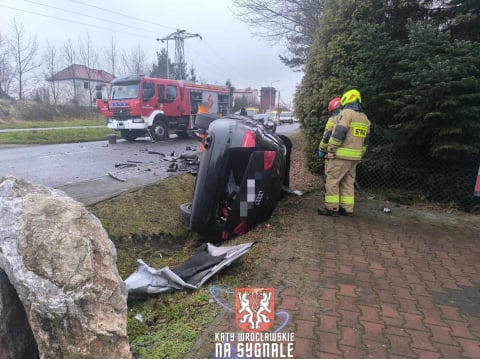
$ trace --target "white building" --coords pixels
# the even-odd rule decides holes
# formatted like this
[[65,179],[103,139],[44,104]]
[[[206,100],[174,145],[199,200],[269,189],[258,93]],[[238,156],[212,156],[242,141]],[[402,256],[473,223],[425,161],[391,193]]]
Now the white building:
[[[57,95],[57,104],[73,104],[83,106],[92,106],[95,102],[95,96],[96,94],[95,87],[100,84],[105,84],[114,79],[114,75],[102,70],[91,69],[83,65],[74,64],[64,69],[46,80],[51,83],[51,90],[55,91]],[[49,98],[52,102],[52,93]]]

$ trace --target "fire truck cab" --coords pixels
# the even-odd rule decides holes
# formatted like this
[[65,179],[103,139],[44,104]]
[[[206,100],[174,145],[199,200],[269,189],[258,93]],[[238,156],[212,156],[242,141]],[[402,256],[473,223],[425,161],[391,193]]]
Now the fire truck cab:
[[198,110],[198,106],[202,103],[208,104],[208,113],[216,115],[221,114],[225,115],[229,113],[230,96],[228,87],[197,84],[185,81],[146,77],[142,75],[133,75],[115,79],[109,84],[109,96],[105,99],[105,90],[97,91],[97,104],[100,110],[107,120],[107,127],[119,132],[125,140],[132,141],[139,137],[149,136],[155,140],[162,140],[168,138],[171,133],[175,133],[180,137],[188,136],[189,132],[192,128],[194,117]]

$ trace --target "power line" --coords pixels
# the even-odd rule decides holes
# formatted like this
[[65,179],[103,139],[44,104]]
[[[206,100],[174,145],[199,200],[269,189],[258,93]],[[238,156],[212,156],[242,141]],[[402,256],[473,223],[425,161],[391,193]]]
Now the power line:
[[107,9],[97,6],[86,3],[82,1],[74,0],[69,0],[71,1],[85,6],[90,7],[110,13],[119,15],[127,18],[136,20],[142,22],[152,24],[161,27],[169,29],[175,29],[172,27],[170,27],[158,24],[153,22],[128,15],[109,9]]
[[27,2],[42,6],[53,9],[57,10],[76,15],[78,15],[93,19],[98,20],[109,23],[122,26],[136,30],[157,34],[157,32],[155,31],[145,29],[113,21],[103,18],[97,17],[82,13],[74,11],[68,10],[53,6],[38,2],[30,0],[24,0]]
[[[1,5],[0,3],[0,7],[6,8],[11,10],[18,11],[31,14],[62,21],[70,23],[74,23],[82,25],[89,27],[96,28],[109,31],[111,32],[113,30],[110,28],[104,27],[73,20],[57,17],[50,15],[43,14],[38,12],[12,7],[5,5]],[[131,36],[138,37],[144,39],[144,37],[139,34],[135,34],[118,30],[116,30],[116,32],[126,34]]]

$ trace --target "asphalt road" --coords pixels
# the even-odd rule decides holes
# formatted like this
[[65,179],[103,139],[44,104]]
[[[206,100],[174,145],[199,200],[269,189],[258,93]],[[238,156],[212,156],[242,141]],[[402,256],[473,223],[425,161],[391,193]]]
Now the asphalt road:
[[180,139],[173,136],[170,140],[152,143],[148,138],[138,139],[134,142],[128,142],[122,139],[117,140],[116,144],[109,144],[107,140],[103,141],[81,143],[33,146],[0,146],[0,177],[11,175],[17,176],[39,184],[63,190],[74,199],[86,204],[91,204],[116,195],[124,191],[163,179],[177,173],[168,171],[175,159],[182,154],[193,155],[198,151],[198,141],[191,138],[187,139]]
[[[193,155],[198,154],[199,142],[191,138],[181,139],[173,135],[169,140],[152,143],[149,138],[138,139],[134,142],[129,142],[119,138],[115,144],[110,144],[106,141],[66,144],[27,146],[0,146],[0,178],[9,175],[17,176],[39,184],[62,190],[75,199],[87,205],[101,201],[129,190],[153,183],[183,171],[188,171],[191,167],[182,165],[182,161],[177,158],[181,155]],[[277,133],[289,134],[298,130],[298,124],[277,126]],[[175,166],[175,162],[180,165],[178,171],[172,171],[169,166]]]

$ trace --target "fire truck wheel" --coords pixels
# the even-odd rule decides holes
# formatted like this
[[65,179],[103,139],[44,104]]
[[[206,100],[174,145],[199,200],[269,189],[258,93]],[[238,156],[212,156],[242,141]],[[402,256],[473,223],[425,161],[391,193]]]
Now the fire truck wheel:
[[151,130],[152,134],[155,138],[155,140],[163,140],[167,138],[168,138],[168,130],[167,126],[164,122],[160,120],[156,120],[153,124]]
[[123,138],[128,141],[135,141],[135,140],[138,136],[138,135],[137,131],[125,130],[121,130],[121,134],[122,138]]
[[189,226],[190,222],[191,212],[191,202],[187,202],[189,203],[184,203],[180,205],[179,212],[179,216],[180,222],[187,226]]

